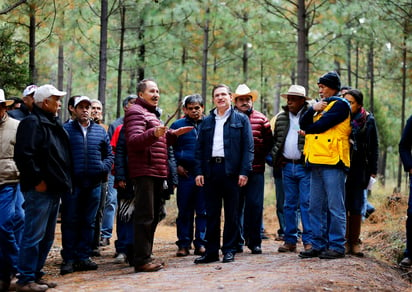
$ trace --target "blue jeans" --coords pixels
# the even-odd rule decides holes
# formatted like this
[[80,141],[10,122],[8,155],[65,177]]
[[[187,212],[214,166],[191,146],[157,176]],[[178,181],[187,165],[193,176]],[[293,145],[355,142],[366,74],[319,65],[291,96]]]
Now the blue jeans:
[[110,174],[109,175],[108,182],[108,186],[105,203],[101,229],[101,237],[104,238],[111,238],[112,236],[113,225],[116,212],[117,202],[117,191],[114,187],[114,176]]
[[95,220],[101,197],[101,184],[97,186],[89,188],[83,188],[75,187],[72,193],[65,194],[62,198],[62,208],[61,217],[62,221],[61,225],[62,237],[62,248],[61,254],[65,262],[69,261],[84,260],[89,259],[91,252],[93,239],[95,228]]
[[312,230],[312,245],[315,250],[321,250],[330,249],[342,253],[345,251],[346,214],[345,203],[345,185],[346,175],[344,170],[336,167],[318,166],[312,166],[311,175],[310,202],[309,212],[310,216],[310,222]]
[[409,192],[408,207],[407,211],[406,230],[406,245],[405,256],[411,259],[412,259],[412,174],[409,174]]
[[275,184],[276,200],[276,212],[278,220],[279,226],[279,228],[277,232],[279,236],[284,236],[285,223],[284,214],[284,200],[285,196],[284,191],[282,178],[282,174],[280,169],[275,169],[274,167],[273,171],[273,175]]
[[310,171],[301,164],[286,163],[282,170],[284,191],[285,195],[284,209],[285,227],[285,243],[296,244],[298,239],[298,211],[300,208],[300,214],[303,228],[302,237],[303,244],[311,244],[312,238],[312,233],[309,215],[310,189]]
[[[179,176],[177,192],[177,198],[178,216],[176,220],[177,233],[178,241],[175,243],[180,247],[190,248],[192,240],[196,249],[201,246],[205,246],[206,220],[206,207],[204,189],[195,185],[195,179],[193,175],[189,175],[188,177]],[[195,231],[193,235],[194,226],[195,222]]]
[[247,185],[241,188],[239,202],[240,208],[239,212],[240,230],[240,236],[244,238],[246,245],[251,249],[258,246],[261,247],[261,233],[263,209],[264,193],[264,173],[250,173]]
[[19,247],[24,226],[24,212],[22,206],[24,200],[23,195],[20,190],[20,184],[8,184],[0,186],[0,264],[0,280],[9,281],[11,276],[17,274],[17,268]]
[[44,274],[42,270],[54,240],[55,229],[60,201],[60,193],[48,192],[39,192],[32,190],[23,193],[25,201],[23,205],[25,213],[25,221],[18,262],[18,284],[24,285],[30,282],[33,282],[41,278]]

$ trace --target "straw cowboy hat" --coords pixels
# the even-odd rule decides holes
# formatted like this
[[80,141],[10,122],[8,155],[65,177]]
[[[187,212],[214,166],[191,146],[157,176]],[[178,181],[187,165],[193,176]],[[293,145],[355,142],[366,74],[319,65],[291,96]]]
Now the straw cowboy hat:
[[286,98],[289,96],[294,96],[303,97],[307,100],[311,100],[311,98],[306,96],[306,91],[304,87],[299,85],[291,85],[287,93],[285,94],[281,94],[281,97]]
[[246,84],[240,84],[236,89],[235,93],[232,94],[233,98],[236,99],[237,97],[244,96],[249,96],[251,97],[253,102],[258,98],[258,91],[254,90],[252,92]]
[[5,97],[4,92],[1,88],[0,90],[0,103],[5,103],[6,106],[9,106],[13,104],[14,102],[14,100],[6,100]]

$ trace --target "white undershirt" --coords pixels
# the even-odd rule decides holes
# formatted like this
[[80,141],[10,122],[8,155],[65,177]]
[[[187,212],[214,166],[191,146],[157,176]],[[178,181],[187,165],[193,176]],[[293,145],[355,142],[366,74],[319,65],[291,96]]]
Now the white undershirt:
[[224,125],[228,118],[229,117],[231,108],[229,108],[222,116],[218,116],[216,108],[214,112],[215,114],[215,128],[213,140],[212,155],[212,157],[224,157]]
[[83,125],[79,123],[80,126],[82,130],[83,134],[83,135],[85,138],[87,134],[87,130],[90,125],[90,121],[89,121],[87,126],[83,126]]
[[285,143],[283,151],[283,156],[288,159],[296,160],[300,159],[302,154],[300,150],[299,152],[298,145],[298,135],[299,137],[298,131],[300,130],[299,121],[302,112],[302,108],[298,113],[297,115],[292,114],[294,113],[289,112],[289,119],[290,123],[288,133],[286,137]]

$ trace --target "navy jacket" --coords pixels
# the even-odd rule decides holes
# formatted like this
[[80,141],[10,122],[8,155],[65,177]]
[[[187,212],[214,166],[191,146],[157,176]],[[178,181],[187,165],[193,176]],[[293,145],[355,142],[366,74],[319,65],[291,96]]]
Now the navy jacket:
[[412,116],[410,116],[403,131],[403,132],[399,145],[399,151],[401,159],[403,163],[404,169],[407,173],[408,172],[412,169],[412,151],[411,153],[412,147]]
[[193,126],[194,128],[193,130],[178,137],[176,142],[173,144],[174,154],[178,165],[182,166],[191,173],[193,173],[194,166],[195,152],[195,147],[200,125],[203,120],[195,121],[186,116],[185,117],[174,122],[170,127],[172,129],[176,129],[187,126]]
[[[224,141],[225,167],[226,175],[233,176],[243,175],[248,176],[252,169],[252,164],[254,157],[254,144],[251,127],[248,117],[245,115],[236,111],[232,107],[230,115],[224,125]],[[215,128],[215,114],[213,109],[203,121],[199,129],[199,136],[196,144],[195,159],[195,167],[194,172],[195,176],[202,175],[209,177],[211,173],[210,162],[212,155],[213,140]]]
[[92,121],[90,121],[90,125],[87,129],[86,137],[84,137],[81,127],[77,121],[73,121],[65,124],[64,127],[69,134],[70,144],[73,160],[73,184],[79,187],[94,187],[106,180],[112,166],[114,158],[108,135],[102,126],[100,126]]

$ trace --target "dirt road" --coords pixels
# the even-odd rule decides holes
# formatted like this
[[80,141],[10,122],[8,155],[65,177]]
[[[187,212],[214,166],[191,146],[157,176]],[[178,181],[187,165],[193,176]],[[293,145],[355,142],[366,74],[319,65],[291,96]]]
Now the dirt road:
[[163,270],[153,273],[134,273],[132,268],[125,264],[114,264],[113,254],[114,250],[113,243],[102,252],[102,256],[94,258],[99,265],[98,271],[78,272],[63,276],[59,275],[60,254],[59,235],[56,233],[56,244],[48,259],[46,270],[48,274],[47,279],[59,283],[57,288],[47,290],[51,292],[64,291],[153,291],[157,290],[166,291],[302,291],[412,291],[412,286],[401,277],[400,273],[390,266],[367,257],[361,259],[349,256],[343,259],[333,260],[308,259],[302,260],[294,253],[283,254],[277,252],[277,248],[281,243],[271,239],[262,241],[263,255],[252,255],[246,248],[244,253],[236,255],[236,261],[232,263],[224,263],[218,262],[202,265],[194,265],[193,260],[197,257],[193,255],[182,258],[175,257],[176,247],[174,243],[176,239],[174,226],[162,224],[158,227],[154,249],[154,257],[159,261],[165,262],[166,266]]

